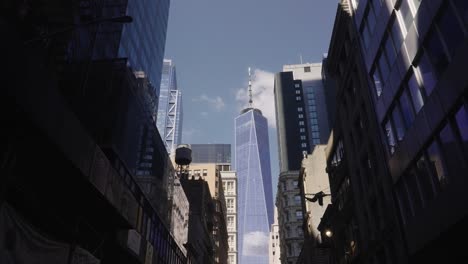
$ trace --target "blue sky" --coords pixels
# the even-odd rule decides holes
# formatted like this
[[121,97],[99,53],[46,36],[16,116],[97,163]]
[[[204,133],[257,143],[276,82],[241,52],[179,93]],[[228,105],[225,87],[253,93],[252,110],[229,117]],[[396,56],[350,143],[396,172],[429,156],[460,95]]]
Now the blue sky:
[[302,55],[303,62],[320,62],[323,54],[327,52],[336,11],[338,0],[171,0],[171,4],[166,46],[166,58],[172,59],[176,65],[178,86],[183,95],[183,143],[230,143],[234,152],[234,119],[247,103],[246,93],[248,78],[247,70],[250,66],[255,74],[253,83],[254,107],[262,109],[270,124],[269,134],[272,170],[275,195],[278,172],[277,146],[276,132],[274,123],[273,74],[282,70],[283,64],[298,64]]

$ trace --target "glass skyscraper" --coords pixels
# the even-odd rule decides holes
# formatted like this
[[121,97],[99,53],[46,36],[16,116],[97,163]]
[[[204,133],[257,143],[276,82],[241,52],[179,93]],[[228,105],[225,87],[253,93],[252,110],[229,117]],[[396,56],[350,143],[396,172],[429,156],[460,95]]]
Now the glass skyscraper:
[[273,207],[269,145],[267,120],[262,114],[260,110],[252,108],[248,108],[243,110],[235,120],[235,162],[238,178],[238,241],[239,263],[246,264],[259,264],[268,263],[268,251],[270,227],[273,222]]
[[159,91],[165,45],[169,12],[170,0],[128,0],[127,10],[126,14],[133,17],[133,23],[125,24],[122,32],[122,36],[119,48],[119,57],[127,57],[129,65],[134,71],[142,71],[146,73],[150,82],[155,90],[154,94],[159,97]]
[[172,62],[172,60],[165,59],[164,61],[161,79],[160,94],[157,115],[157,128],[165,144],[168,153],[172,153],[180,142],[181,140],[182,116],[182,93],[177,89],[176,70],[175,66]]
[[231,163],[231,144],[191,144],[192,154],[192,163],[218,163],[216,164],[225,163]]

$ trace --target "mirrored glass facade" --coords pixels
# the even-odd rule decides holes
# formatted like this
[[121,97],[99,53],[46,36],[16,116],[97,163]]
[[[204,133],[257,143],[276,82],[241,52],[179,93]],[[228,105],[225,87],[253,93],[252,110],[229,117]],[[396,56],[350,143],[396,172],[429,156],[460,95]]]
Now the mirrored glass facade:
[[133,18],[133,23],[125,24],[122,32],[122,36],[119,49],[119,57],[124,57],[128,58],[128,65],[135,71],[144,71],[147,75],[151,83],[155,89],[156,96],[159,96],[159,90],[164,54],[168,20],[170,0],[128,0],[128,2],[126,14]]
[[192,163],[219,163],[217,164],[224,163],[231,163],[231,144],[191,144],[192,154]]
[[246,264],[259,264],[268,263],[269,228],[273,222],[273,206],[271,178],[270,156],[269,152],[267,119],[256,109],[249,108],[244,110],[235,120],[235,162],[238,178],[238,235],[239,263]]

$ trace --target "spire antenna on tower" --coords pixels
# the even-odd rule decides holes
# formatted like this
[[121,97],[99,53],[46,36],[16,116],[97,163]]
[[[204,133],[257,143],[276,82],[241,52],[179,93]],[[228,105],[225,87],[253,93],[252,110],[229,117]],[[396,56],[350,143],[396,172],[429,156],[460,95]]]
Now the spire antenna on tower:
[[251,69],[249,66],[248,70],[249,78],[248,86],[249,96],[249,108],[252,108],[253,101],[252,98],[252,89],[251,85],[252,87],[251,80]]

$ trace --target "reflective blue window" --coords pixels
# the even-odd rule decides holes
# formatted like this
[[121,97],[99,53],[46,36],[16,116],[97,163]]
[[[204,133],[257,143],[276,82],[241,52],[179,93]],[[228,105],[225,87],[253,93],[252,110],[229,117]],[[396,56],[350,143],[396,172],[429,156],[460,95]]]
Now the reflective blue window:
[[389,120],[384,124],[384,130],[386,137],[388,149],[391,154],[393,154],[395,150],[395,144],[396,146],[394,134],[391,123]]
[[411,73],[410,77],[407,83],[411,96],[414,108],[416,113],[418,113],[424,104],[423,98],[420,90],[419,85],[415,76],[414,73]]
[[426,54],[426,53],[423,52],[420,58],[416,69],[420,71],[419,72],[421,76],[425,90],[427,96],[429,96],[432,92],[437,81],[437,80],[433,72],[433,67]]
[[405,134],[405,127],[401,117],[401,113],[399,108],[397,107],[395,107],[392,113],[392,117],[396,133],[397,139],[399,141],[403,140],[403,138]]
[[464,0],[453,0],[451,1],[455,4],[456,8],[465,24],[466,25],[468,26],[468,1]]
[[448,6],[446,7],[440,19],[437,24],[440,32],[443,38],[449,53],[453,56],[456,49],[463,41],[464,37],[464,34],[458,21],[457,18],[450,7]]
[[400,103],[402,115],[405,123],[406,128],[409,128],[413,122],[414,120],[414,113],[411,103],[407,94],[404,90],[400,97]]

